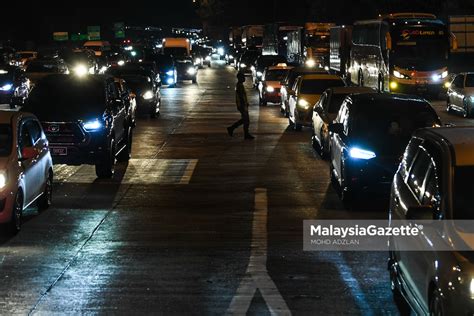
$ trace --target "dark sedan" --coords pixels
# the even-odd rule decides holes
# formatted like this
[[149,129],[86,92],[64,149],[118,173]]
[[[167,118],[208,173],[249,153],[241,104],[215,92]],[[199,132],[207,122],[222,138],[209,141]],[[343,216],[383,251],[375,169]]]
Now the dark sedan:
[[178,81],[189,80],[191,80],[193,84],[197,83],[197,69],[193,62],[194,61],[190,58],[177,58],[175,60],[177,71],[177,75]]
[[341,198],[345,203],[349,204],[363,193],[368,192],[377,193],[380,197],[388,195],[394,174],[397,169],[402,154],[409,141],[412,134],[418,128],[440,126],[441,122],[435,111],[427,101],[416,96],[368,93],[352,95],[346,98],[343,102],[334,123],[329,125],[329,130],[331,134],[329,145],[330,149],[330,173],[332,182],[340,192]]

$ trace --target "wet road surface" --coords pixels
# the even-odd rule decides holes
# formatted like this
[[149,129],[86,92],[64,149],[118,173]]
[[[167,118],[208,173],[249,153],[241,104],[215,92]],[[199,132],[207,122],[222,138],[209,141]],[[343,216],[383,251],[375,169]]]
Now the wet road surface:
[[[235,70],[215,63],[212,68],[199,71],[198,86],[187,82],[174,89],[163,88],[162,115],[157,119],[141,118],[134,133],[133,158],[128,164],[119,164],[113,180],[97,180],[92,166],[73,167],[60,165],[55,167],[55,188],[53,206],[39,215],[34,207],[27,211],[22,231],[15,238],[0,237],[0,314],[89,313],[219,315],[245,314],[254,315],[398,315],[392,300],[386,268],[386,253],[372,252],[345,253],[329,252],[303,252],[302,224],[305,219],[340,218],[348,219],[387,218],[386,206],[371,202],[370,208],[357,211],[345,210],[330,182],[327,162],[321,160],[310,146],[310,131],[296,132],[288,129],[287,119],[282,117],[277,106],[258,107],[257,93],[247,84],[251,105],[251,131],[257,139],[244,142],[242,130],[237,130],[233,139],[227,135],[225,128],[239,118],[234,103]],[[444,102],[433,102],[443,121],[463,125],[473,122],[445,112]]]

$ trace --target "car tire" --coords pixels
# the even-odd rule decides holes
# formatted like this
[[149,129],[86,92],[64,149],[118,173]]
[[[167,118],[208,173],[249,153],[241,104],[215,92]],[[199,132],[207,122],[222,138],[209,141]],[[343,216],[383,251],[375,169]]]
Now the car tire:
[[115,141],[112,139],[106,154],[102,161],[96,164],[95,167],[97,177],[102,179],[103,178],[110,178],[114,175],[115,163]]
[[429,315],[432,316],[442,316],[446,315],[444,308],[442,297],[438,290],[436,288],[432,293],[430,297],[429,306]]
[[47,209],[51,206],[52,202],[53,190],[53,176],[51,171],[50,171],[46,182],[44,191],[42,195],[39,199],[37,204],[40,211],[46,210]]
[[126,139],[126,143],[124,148],[122,150],[117,156],[117,161],[120,162],[126,162],[130,160],[131,156],[133,140],[133,132],[132,128],[128,128]]
[[21,190],[19,190],[15,196],[15,200],[12,211],[12,215],[11,220],[8,224],[7,230],[10,235],[14,235],[18,233],[21,229],[22,224],[23,202],[23,195]]

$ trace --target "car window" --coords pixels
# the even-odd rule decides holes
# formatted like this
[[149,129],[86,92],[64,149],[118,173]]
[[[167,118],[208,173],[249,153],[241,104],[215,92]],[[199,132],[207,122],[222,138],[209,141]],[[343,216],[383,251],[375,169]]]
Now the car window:
[[9,155],[11,151],[12,145],[12,134],[10,125],[4,124],[0,124],[0,157],[4,157]]
[[423,183],[429,167],[430,165],[430,159],[424,150],[420,148],[414,162],[409,174],[408,181],[408,185],[418,200],[419,200],[421,196]]
[[465,83],[465,87],[474,87],[474,74],[467,74],[466,77]]
[[347,95],[345,94],[336,94],[332,93],[330,98],[329,101],[330,102],[326,102],[325,109],[326,112],[330,114],[337,114],[343,102]]
[[453,84],[456,86],[454,87],[463,88],[464,86],[464,75],[457,75],[453,82]]
[[441,198],[439,180],[438,174],[435,165],[431,162],[424,186],[424,190],[422,198],[422,205],[428,206],[432,207],[434,211],[439,211],[440,208]]
[[400,166],[400,174],[405,180],[406,176],[407,178],[408,172],[418,151],[419,147],[419,145],[421,145],[423,140],[419,138],[413,137],[410,141],[403,155]]
[[21,124],[19,135],[19,144],[18,144],[21,151],[24,148],[33,146],[32,138],[30,134],[30,132],[26,123],[22,123],[24,124]]
[[25,125],[28,130],[29,134],[31,137],[33,144],[37,144],[36,143],[42,136],[42,131],[40,126],[37,121],[32,120],[28,120],[25,124]]
[[345,86],[345,82],[339,79],[306,79],[302,81],[301,88],[301,93],[306,94],[321,94],[327,89],[333,87],[341,87]]

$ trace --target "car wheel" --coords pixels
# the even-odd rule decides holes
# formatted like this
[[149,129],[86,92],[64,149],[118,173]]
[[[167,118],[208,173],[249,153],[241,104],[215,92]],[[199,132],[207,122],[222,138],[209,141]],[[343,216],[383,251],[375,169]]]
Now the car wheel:
[[48,209],[51,205],[52,204],[53,186],[53,176],[51,172],[50,172],[47,180],[46,180],[44,192],[38,201],[38,207],[40,211]]
[[442,298],[438,290],[435,289],[431,295],[430,299],[429,308],[429,315],[432,316],[441,316],[445,315],[445,313]]
[[8,232],[13,235],[18,233],[21,229],[22,222],[23,202],[23,195],[21,190],[19,190],[15,196],[15,200],[12,211],[12,215],[10,223],[8,225]]
[[125,147],[122,150],[118,155],[117,157],[117,161],[122,162],[128,162],[131,157],[132,146],[133,138],[133,130],[130,128],[128,128],[127,134]]
[[95,165],[96,174],[98,178],[110,178],[112,177],[114,173],[115,163],[115,143],[113,139],[112,139],[109,146],[108,150],[103,160]]

